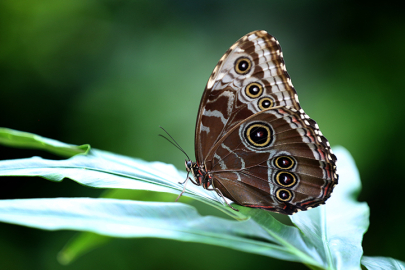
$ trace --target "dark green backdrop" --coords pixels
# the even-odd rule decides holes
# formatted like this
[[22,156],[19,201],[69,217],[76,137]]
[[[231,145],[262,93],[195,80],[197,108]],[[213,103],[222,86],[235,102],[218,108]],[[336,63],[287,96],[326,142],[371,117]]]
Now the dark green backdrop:
[[[371,206],[371,226],[364,239],[365,255],[389,256],[405,261],[403,245],[405,241],[402,197],[405,189],[403,131],[404,109],[405,18],[401,9],[387,0],[374,5],[368,1],[115,1],[72,0],[68,1],[0,1],[0,126],[31,132],[73,144],[88,143],[97,148],[152,161],[156,160],[172,163],[183,170],[184,155],[158,136],[160,125],[164,126],[192,156],[195,120],[202,92],[210,74],[222,54],[240,37],[253,30],[265,29],[280,41],[289,73],[299,95],[302,107],[317,122],[332,145],[343,145],[353,154],[360,172],[364,188],[359,198]],[[57,251],[76,233],[67,231],[47,232],[0,223],[0,269],[155,269],[163,267],[181,269],[280,269],[305,269],[305,266],[212,246],[155,239],[117,239],[66,267],[59,265],[55,259]],[[58,184],[39,179],[2,178],[1,198],[55,197],[62,196],[98,196],[101,191],[83,187],[68,181]],[[0,159],[25,157],[39,153],[0,147]]]

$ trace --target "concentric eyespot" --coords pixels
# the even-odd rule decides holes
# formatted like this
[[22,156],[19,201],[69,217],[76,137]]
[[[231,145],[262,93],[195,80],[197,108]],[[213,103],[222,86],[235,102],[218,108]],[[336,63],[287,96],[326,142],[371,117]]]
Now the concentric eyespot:
[[264,123],[253,123],[246,127],[245,132],[245,137],[249,144],[255,147],[265,147],[271,144],[271,143],[273,139],[273,134],[272,129],[268,124]]
[[295,161],[294,159],[288,156],[279,156],[274,160],[274,164],[277,168],[282,169],[288,170],[294,167],[296,162]]
[[278,189],[276,192],[276,197],[279,201],[283,202],[287,202],[291,200],[293,196],[291,191],[290,191],[286,189]]
[[263,88],[261,84],[256,82],[255,82],[248,84],[245,88],[245,92],[248,97],[252,98],[256,98],[262,95],[263,91]]
[[297,182],[297,180],[296,176],[292,173],[284,171],[280,171],[275,175],[275,179],[278,185],[285,187],[290,187],[294,186]]
[[261,98],[258,102],[258,107],[261,109],[259,110],[264,110],[270,108],[274,106],[274,101],[269,97],[265,97]]
[[246,57],[239,57],[235,62],[234,66],[236,73],[240,74],[241,75],[247,74],[250,70],[252,66],[252,63],[250,59]]

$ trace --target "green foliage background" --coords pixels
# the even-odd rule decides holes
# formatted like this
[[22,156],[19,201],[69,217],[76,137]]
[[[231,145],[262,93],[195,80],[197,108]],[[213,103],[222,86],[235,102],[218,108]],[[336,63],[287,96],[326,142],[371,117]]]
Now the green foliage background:
[[[288,70],[306,113],[316,120],[332,145],[344,145],[357,161],[363,185],[360,200],[367,201],[371,209],[370,228],[364,238],[364,253],[370,256],[388,256],[404,261],[403,245],[405,238],[403,231],[404,219],[399,216],[405,184],[402,169],[404,148],[401,139],[405,115],[402,111],[404,96],[404,71],[405,54],[403,49],[405,21],[402,11],[394,2],[386,1],[374,6],[368,1],[119,1],[98,1],[82,0],[60,1],[43,0],[37,1],[0,1],[0,126],[31,132],[72,144],[90,143],[93,147],[148,160],[160,160],[183,168],[184,156],[172,146],[158,136],[160,125],[164,126],[191,156],[193,152],[195,119],[202,92],[210,74],[222,54],[239,38],[250,31],[261,29],[266,30],[280,41]],[[156,239],[115,239],[105,246],[90,253],[67,267],[59,265],[55,259],[57,253],[75,233],[67,231],[47,232],[0,223],[0,267],[6,269],[109,269],[155,269],[164,267],[180,269],[220,269],[275,268],[300,269],[304,266],[218,247]],[[53,183],[40,179],[2,178],[1,198],[16,198],[98,196],[102,191],[83,187],[69,181]],[[48,154],[0,147],[0,159],[7,159],[39,155],[54,158]],[[199,206],[203,214],[211,214],[209,209]]]

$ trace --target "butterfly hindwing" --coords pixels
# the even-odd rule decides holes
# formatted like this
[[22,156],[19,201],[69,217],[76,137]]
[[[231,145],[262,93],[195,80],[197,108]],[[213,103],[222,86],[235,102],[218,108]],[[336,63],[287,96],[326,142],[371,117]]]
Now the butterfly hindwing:
[[205,163],[207,168],[214,180],[214,185],[239,204],[251,207],[263,208],[269,210],[289,214],[321,204],[329,197],[335,184],[337,184],[337,177],[335,164],[336,158],[329,147],[323,143],[327,140],[321,135],[317,134],[319,130],[310,125],[317,125],[313,120],[308,121],[305,114],[292,108],[282,107],[273,108],[256,114],[237,125],[222,138],[218,142],[206,159]]

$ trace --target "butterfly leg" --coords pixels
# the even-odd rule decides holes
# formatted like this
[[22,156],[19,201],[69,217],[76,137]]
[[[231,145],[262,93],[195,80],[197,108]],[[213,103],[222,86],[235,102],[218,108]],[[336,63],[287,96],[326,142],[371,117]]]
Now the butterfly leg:
[[184,185],[189,178],[188,173],[186,179],[182,182],[178,182],[179,184]]
[[179,195],[175,200],[176,203],[185,191],[187,183],[188,178],[189,179],[188,177],[184,183],[184,186],[182,191]]
[[227,201],[225,197],[222,193],[218,188],[215,188],[211,189],[206,189],[212,191],[216,191],[218,195],[222,198],[229,207],[234,210],[240,212],[238,211],[240,210],[236,209],[230,205]]
[[179,184],[184,185],[187,181],[188,180],[189,180],[194,184],[198,186],[200,185],[192,179],[192,178],[187,175],[186,179],[182,182],[178,182]]
[[184,185],[183,188],[183,190],[182,191],[176,199],[175,201],[177,202],[184,192],[185,192],[187,181],[188,180],[190,179],[189,174],[189,172],[187,172],[187,174],[186,179],[182,182],[177,182],[180,184]]
[[182,195],[185,191],[188,180],[189,180],[193,183],[197,185],[198,185],[190,176],[189,178],[189,173],[188,171],[186,179],[182,182],[180,182],[178,183],[184,185],[183,188],[182,192],[179,195],[176,199],[175,201],[177,202]]

